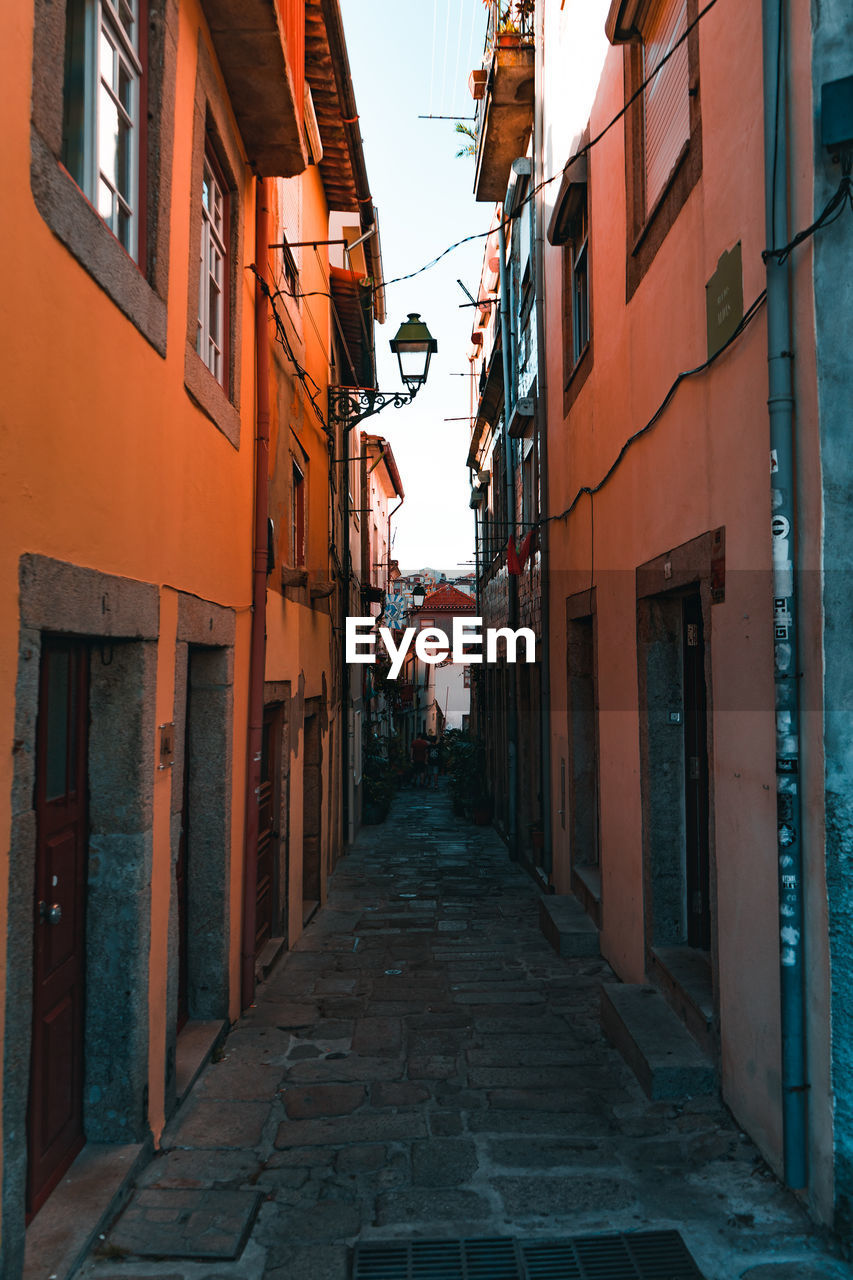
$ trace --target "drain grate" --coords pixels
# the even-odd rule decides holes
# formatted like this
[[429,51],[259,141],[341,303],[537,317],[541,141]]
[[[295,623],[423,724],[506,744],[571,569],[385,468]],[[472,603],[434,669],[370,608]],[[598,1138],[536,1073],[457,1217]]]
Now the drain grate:
[[357,1244],[354,1253],[353,1280],[704,1280],[678,1231],[666,1231],[569,1238],[547,1241],[522,1241],[501,1237],[454,1240],[377,1242]]

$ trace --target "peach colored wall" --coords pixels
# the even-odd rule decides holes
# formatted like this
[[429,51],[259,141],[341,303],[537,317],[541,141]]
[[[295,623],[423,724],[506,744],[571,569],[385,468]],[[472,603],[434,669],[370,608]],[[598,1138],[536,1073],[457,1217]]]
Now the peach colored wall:
[[[51,232],[36,209],[30,189],[30,106],[32,71],[32,6],[6,6],[0,17],[0,70],[5,102],[3,134],[5,193],[1,211],[3,244],[15,246],[6,259],[0,329],[5,369],[0,471],[5,495],[0,520],[0,720],[7,745],[12,735],[18,632],[17,572],[21,553],[36,553],[160,586],[162,627],[157,678],[157,721],[172,720],[176,588],[239,611],[235,649],[232,820],[231,1016],[238,1013],[242,844],[245,766],[244,712],[247,682],[253,483],[253,286],[245,266],[254,256],[254,181],[245,167],[241,192],[245,261],[239,271],[243,309],[241,402],[243,406],[243,440],[238,452],[189,398],[183,384],[189,262],[197,247],[189,241],[190,168],[198,34],[204,22],[196,0],[182,0],[178,43],[169,266],[167,356],[163,360]],[[155,778],[150,989],[150,1105],[155,1134],[162,1124],[165,1063],[165,977],[170,869],[168,773]],[[8,874],[11,756],[7,746],[0,755],[0,910],[4,910]]]
[[[567,758],[565,599],[571,593],[596,584],[600,721],[601,857],[603,880],[602,951],[625,981],[644,979],[642,836],[634,570],[636,566],[719,525],[726,527],[726,600],[710,608],[711,685],[712,860],[717,859],[716,900],[724,1097],[777,1169],[781,1158],[775,786],[770,567],[766,330],[763,312],[711,372],[683,385],[651,434],[638,443],[594,502],[594,560],[590,548],[590,499],[583,498],[570,519],[551,523],[553,795],[560,796],[560,760]],[[625,300],[626,193],[623,127],[613,127],[590,155],[591,244],[594,367],[565,421],[562,392],[561,251],[546,245],[545,263],[549,402],[549,512],[561,512],[582,484],[595,484],[607,470],[627,437],[648,420],[678,372],[701,363],[706,357],[705,286],[722,252],[742,241],[745,307],[764,289],[763,103],[760,6],[740,7],[736,22],[722,5],[700,23],[700,86],[703,129],[703,172],[628,306]],[[815,366],[806,288],[798,312],[801,433],[814,446],[815,410],[809,383]],[[624,98],[621,48],[608,53],[590,122],[593,137],[618,112]],[[807,93],[796,98],[800,226],[809,220],[810,110]],[[556,66],[548,70],[546,45],[545,131],[550,144],[561,127],[561,100]],[[568,833],[554,823],[554,878],[558,892],[570,891]],[[826,963],[816,929],[809,981],[820,1007],[826,1008]],[[805,465],[804,510],[813,530],[819,529],[816,462]],[[808,5],[796,3],[794,20],[803,42],[799,82],[806,83]],[[819,620],[809,622],[809,658],[819,664]],[[811,1053],[825,1089],[826,1053],[818,1037]],[[810,820],[820,904],[818,816]],[[561,169],[569,153],[550,145],[550,173]],[[816,1120],[825,1143],[829,1119],[826,1100]],[[809,534],[806,559],[815,565],[818,548]],[[817,726],[807,729],[808,750],[817,751]]]
[[[333,638],[331,614],[311,605],[306,590],[282,592],[279,565],[294,565],[290,536],[291,455],[305,473],[305,565],[310,583],[331,579],[329,471],[328,440],[289,358],[274,344],[270,465],[272,490],[271,514],[276,524],[277,565],[268,582],[266,680],[291,683],[288,899],[289,907],[288,936],[291,946],[302,932],[303,744],[301,713],[304,699],[321,697],[325,683],[328,715],[333,716],[334,682],[331,661]],[[306,295],[298,305],[286,297],[277,300],[294,353],[319,390],[312,388],[324,415],[329,377],[331,332],[328,273],[328,248],[320,245],[292,251],[299,273],[299,291]],[[329,238],[329,212],[319,170],[313,165],[297,178],[277,181],[271,227],[275,242],[282,231],[290,242]],[[332,734],[328,731],[323,738],[324,827],[321,857],[321,892],[324,900],[330,859],[339,836],[332,828],[330,792],[340,785],[340,762],[332,751]],[[270,274],[280,288],[285,288],[279,254],[273,249],[268,256]]]

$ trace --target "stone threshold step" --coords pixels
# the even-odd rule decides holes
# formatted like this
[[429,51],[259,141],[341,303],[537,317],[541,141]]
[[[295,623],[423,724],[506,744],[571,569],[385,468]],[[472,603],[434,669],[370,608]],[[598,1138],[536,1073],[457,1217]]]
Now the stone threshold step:
[[601,985],[601,1024],[606,1036],[630,1066],[647,1095],[654,1100],[714,1095],[717,1090],[716,1072],[713,1064],[697,1045],[664,998],[655,988],[644,985],[608,983]]
[[98,1236],[115,1217],[127,1199],[136,1174],[151,1157],[151,1144],[112,1145],[88,1143],[27,1229],[23,1280],[69,1280],[75,1273]]
[[600,954],[599,931],[576,897],[570,895],[547,895],[540,898],[540,927],[544,936],[558,954],[563,957],[596,957]]

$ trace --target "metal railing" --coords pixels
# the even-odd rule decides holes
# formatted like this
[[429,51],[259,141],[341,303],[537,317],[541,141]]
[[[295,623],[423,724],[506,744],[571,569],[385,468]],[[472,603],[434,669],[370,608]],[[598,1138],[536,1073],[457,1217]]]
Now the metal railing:
[[525,47],[534,45],[534,0],[487,0],[487,26],[483,57],[483,65],[489,74],[485,95],[477,102],[477,118],[474,131],[478,142],[482,135],[482,128],[487,107],[496,50],[500,48]]
[[531,45],[534,41],[534,0],[489,0],[486,40],[484,54],[487,63],[495,47],[502,43],[508,44]]

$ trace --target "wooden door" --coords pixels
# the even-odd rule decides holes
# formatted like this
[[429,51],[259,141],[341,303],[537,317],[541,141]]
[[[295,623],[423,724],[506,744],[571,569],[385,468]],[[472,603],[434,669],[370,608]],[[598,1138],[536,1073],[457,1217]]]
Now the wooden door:
[[41,661],[37,742],[36,808],[37,830],[35,878],[33,1023],[28,1121],[27,1211],[31,1217],[40,1207],[84,1144],[82,1100],[85,996],[85,914],[88,843],[87,794],[88,653],[80,641],[45,637]]
[[261,776],[258,798],[259,808],[257,858],[257,889],[255,951],[256,957],[273,933],[275,882],[275,871],[277,791],[276,787],[277,763],[276,737],[280,720],[279,707],[266,707],[264,713],[262,741]]
[[187,680],[187,693],[184,723],[184,736],[181,827],[176,867],[176,890],[178,925],[178,982],[176,1024],[179,1033],[189,1020],[189,967],[188,960],[189,940],[188,917],[188,863],[190,804],[190,705],[191,701],[190,686],[190,667],[188,663]]
[[688,945],[705,950],[710,950],[711,925],[710,908],[709,828],[709,785],[707,747],[707,719],[704,647],[701,602],[698,595],[685,598],[683,605],[683,627],[685,770],[686,895]]
[[319,715],[315,707],[308,706],[305,713],[303,743],[303,863],[302,870],[303,892],[303,919],[310,915],[319,903],[321,894],[321,846],[323,798],[322,789],[322,745]]

